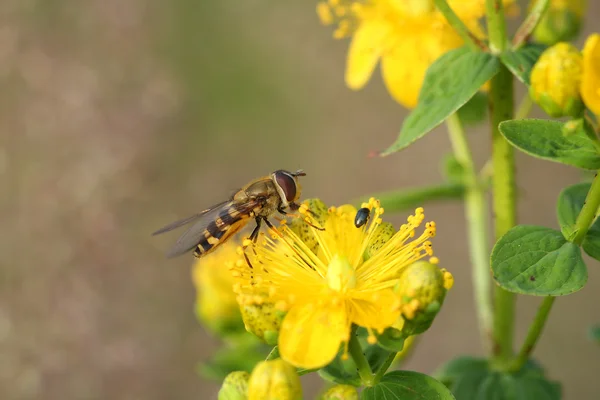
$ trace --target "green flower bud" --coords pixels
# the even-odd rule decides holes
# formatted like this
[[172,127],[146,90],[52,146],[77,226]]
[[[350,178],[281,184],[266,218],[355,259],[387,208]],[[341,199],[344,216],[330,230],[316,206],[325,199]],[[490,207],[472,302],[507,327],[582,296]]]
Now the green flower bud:
[[302,400],[302,389],[299,377],[295,368],[281,359],[263,361],[256,365],[250,377],[248,387],[248,400]]
[[[318,242],[312,231],[312,228],[301,218],[293,218],[288,224],[290,228],[307,246],[313,253],[317,254],[318,248]],[[307,206],[310,211],[309,217],[315,221],[319,226],[324,226],[328,213],[327,206],[319,199],[307,199],[302,203]]]
[[574,39],[580,31],[582,20],[586,7],[587,0],[550,0],[550,6],[540,21],[533,33],[533,39],[538,42],[548,45],[553,45],[557,43]]
[[359,400],[358,393],[355,387],[348,385],[335,385],[323,393],[320,398],[322,400]]
[[240,306],[243,321],[248,332],[252,333],[270,345],[276,345],[279,332],[284,315],[284,313],[280,311],[271,303],[264,303],[262,304],[249,304]]
[[236,371],[227,375],[219,391],[218,396],[218,400],[247,400],[248,396],[248,383],[250,376],[249,372],[241,371]]
[[421,333],[429,328],[442,305],[447,291],[453,285],[453,278],[451,274],[443,269],[439,269],[437,265],[427,262],[421,261],[413,264],[402,271],[399,281],[394,290],[402,299],[400,307],[401,313],[401,322],[395,327],[401,330],[405,337]]
[[582,75],[582,67],[583,59],[580,51],[572,45],[567,43],[559,43],[544,51],[534,66],[531,72],[531,79],[530,94],[534,101],[542,107],[547,114],[553,117],[571,116],[576,117],[580,115],[584,108],[580,93],[580,87]]

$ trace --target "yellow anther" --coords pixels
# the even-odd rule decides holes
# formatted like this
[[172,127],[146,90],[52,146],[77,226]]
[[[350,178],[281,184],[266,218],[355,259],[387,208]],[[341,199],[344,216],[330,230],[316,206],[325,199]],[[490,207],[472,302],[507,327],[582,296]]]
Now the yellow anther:
[[372,345],[376,344],[377,342],[376,336],[375,336],[372,334],[370,334],[367,338],[367,342]]
[[439,258],[434,256],[429,259],[429,262],[432,264],[437,264],[435,265],[439,264]]
[[250,239],[246,238],[242,241],[243,247],[247,247],[252,245],[252,241]]
[[332,15],[330,7],[325,3],[322,2],[317,4],[317,9],[316,7],[317,14],[320,20],[323,25],[329,25],[333,23],[333,15]]

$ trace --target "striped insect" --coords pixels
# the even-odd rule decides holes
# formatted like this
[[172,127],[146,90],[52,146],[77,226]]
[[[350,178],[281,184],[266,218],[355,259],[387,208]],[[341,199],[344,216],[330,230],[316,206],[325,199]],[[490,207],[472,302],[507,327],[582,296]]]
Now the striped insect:
[[278,170],[267,176],[256,179],[237,191],[230,199],[189,217],[172,223],[156,231],[151,235],[156,235],[164,233],[190,223],[195,222],[186,232],[181,235],[175,244],[166,255],[168,259],[181,255],[194,249],[194,256],[198,258],[205,256],[213,251],[239,231],[253,219],[256,225],[250,236],[251,241],[256,241],[263,220],[269,228],[277,230],[268,219],[276,212],[287,216],[286,210],[296,211],[300,207],[296,202],[301,196],[301,187],[297,177],[306,175],[301,169],[293,173],[283,170]]

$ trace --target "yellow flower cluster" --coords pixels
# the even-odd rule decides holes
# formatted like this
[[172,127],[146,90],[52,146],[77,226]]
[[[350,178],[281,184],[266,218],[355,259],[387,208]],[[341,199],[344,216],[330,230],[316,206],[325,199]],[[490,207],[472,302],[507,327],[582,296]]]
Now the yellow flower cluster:
[[[367,328],[372,343],[375,339],[374,332],[381,332],[414,315],[432,297],[417,291],[409,292],[401,287],[402,272],[419,260],[433,254],[430,239],[435,235],[436,227],[434,222],[426,222],[423,234],[416,238],[416,230],[424,221],[423,209],[419,208],[397,232],[382,220],[383,209],[374,198],[363,205],[373,213],[369,223],[357,229],[354,223],[357,210],[351,205],[327,208],[318,200],[304,202],[300,210],[311,223],[295,220],[290,225],[282,224],[278,234],[261,235],[258,244],[247,251],[251,265],[240,258],[232,270],[236,280],[234,288],[241,306],[271,304],[285,313],[278,337],[279,353],[284,360],[297,367],[318,368],[331,362],[343,344],[348,344],[352,324]],[[432,291],[444,291],[451,286],[451,274],[436,268],[442,278],[436,282],[439,288]]]
[[[365,0],[361,1],[341,0],[328,0],[317,4],[317,14],[324,25],[338,24],[334,34],[335,39],[352,37],[347,57],[345,80],[348,87],[354,90],[361,89],[369,80],[377,64],[381,61],[382,76],[388,90],[394,99],[405,107],[412,108],[416,106],[421,86],[427,69],[435,60],[448,51],[462,46],[464,42],[436,8],[432,0]],[[474,35],[480,38],[484,36],[479,20],[485,15],[484,0],[448,0],[448,4]],[[504,3],[511,11],[516,9],[513,0],[505,0]]]

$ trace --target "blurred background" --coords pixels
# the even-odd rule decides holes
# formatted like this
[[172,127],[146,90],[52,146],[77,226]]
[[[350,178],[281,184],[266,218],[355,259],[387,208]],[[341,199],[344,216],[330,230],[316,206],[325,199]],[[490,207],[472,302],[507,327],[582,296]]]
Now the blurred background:
[[[443,128],[435,131],[407,150],[384,159],[368,158],[368,152],[385,148],[395,139],[405,113],[386,93],[378,73],[363,92],[353,93],[344,86],[343,74],[347,41],[333,41],[330,29],[320,26],[313,2],[157,0],[3,0],[0,9],[0,399],[215,399],[219,384],[201,379],[195,371],[197,363],[207,359],[219,344],[197,323],[193,311],[195,293],[191,278],[192,255],[166,261],[162,255],[178,235],[150,237],[150,232],[175,219],[185,217],[221,200],[248,181],[277,169],[304,169],[309,175],[303,179],[304,197],[318,197],[334,205],[377,191],[432,184],[442,180],[438,161],[450,148]],[[437,221],[436,254],[455,277],[455,285],[433,327],[424,336],[406,368],[429,373],[442,363],[460,354],[481,354],[472,299],[462,203],[426,204],[427,218]],[[558,300],[536,354],[551,378],[562,381],[567,399],[593,399],[599,391],[600,348],[585,337],[589,326],[600,321],[600,269],[590,260],[590,281],[582,291]],[[578,170],[517,154],[520,222],[557,227],[554,202],[562,188],[581,179]],[[521,342],[540,299],[519,298],[517,345]],[[488,128],[481,124],[470,135],[479,167],[489,154]],[[600,22],[599,3],[591,2],[586,34]],[[308,380],[306,391],[313,394],[318,380]],[[394,215],[397,224],[407,215]]]

